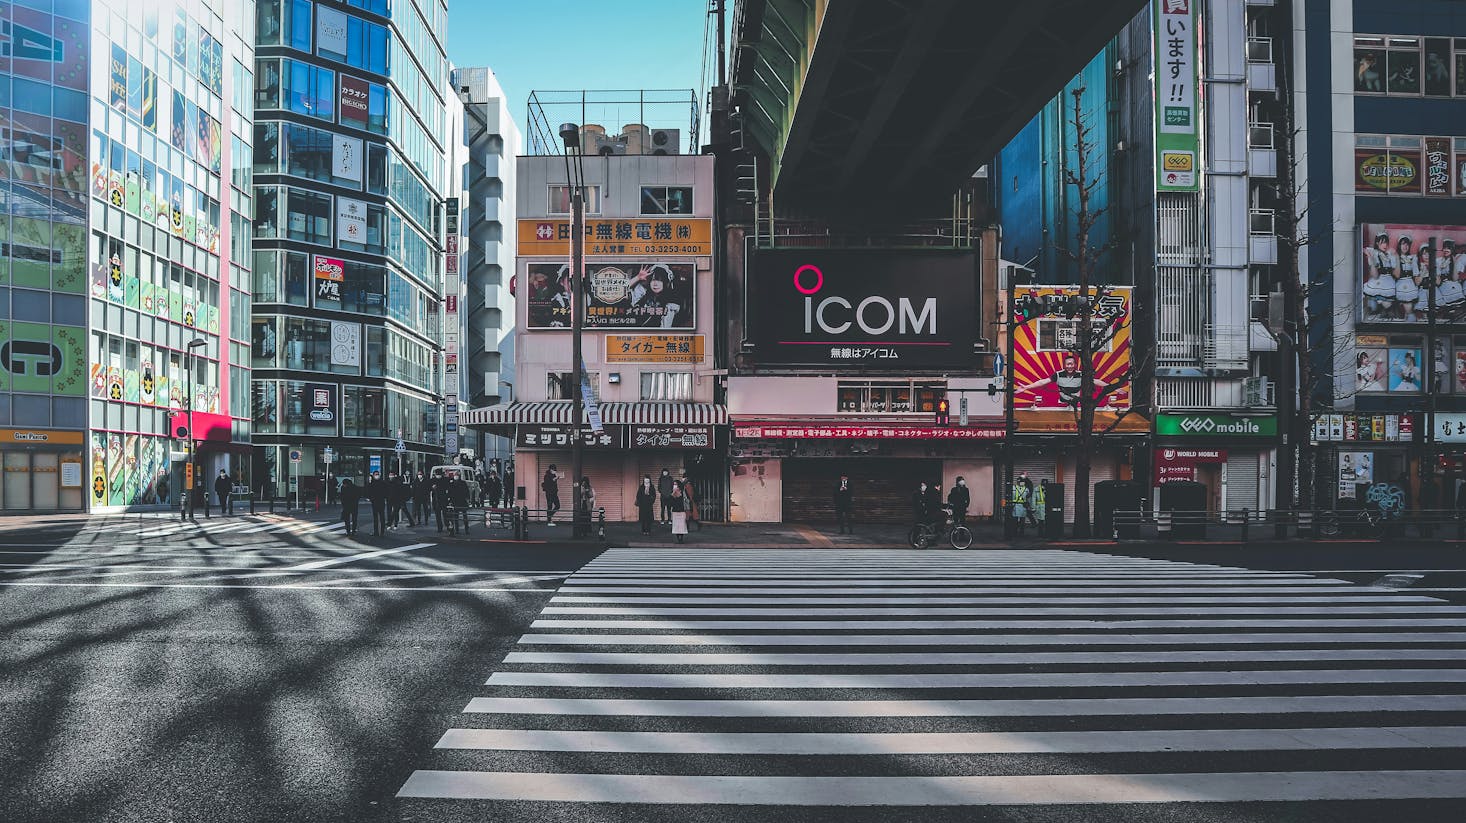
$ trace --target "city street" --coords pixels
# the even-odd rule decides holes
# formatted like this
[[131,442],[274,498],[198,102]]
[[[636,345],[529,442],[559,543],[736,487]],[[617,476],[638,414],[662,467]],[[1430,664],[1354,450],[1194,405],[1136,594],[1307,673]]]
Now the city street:
[[377,540],[343,537],[334,523],[258,515],[181,524],[170,518],[94,518],[48,528],[19,524],[0,533],[1,763],[7,821],[930,820],[1230,820],[1455,819],[1466,809],[1466,606],[1456,552],[1359,544],[1239,552],[1180,546],[1169,561],[1151,547],[979,548],[969,551],[667,548],[596,551],[485,542],[432,542],[418,534]]

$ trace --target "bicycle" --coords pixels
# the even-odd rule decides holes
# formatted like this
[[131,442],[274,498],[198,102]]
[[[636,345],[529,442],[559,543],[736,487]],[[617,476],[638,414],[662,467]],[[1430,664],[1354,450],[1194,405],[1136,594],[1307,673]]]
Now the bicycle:
[[908,539],[913,548],[924,549],[945,541],[954,549],[966,549],[973,543],[971,531],[964,525],[956,525],[950,507],[943,507],[945,515],[941,524],[927,523],[919,523],[913,526],[908,535]]
[[1343,530],[1360,536],[1379,537],[1383,536],[1386,520],[1390,519],[1379,509],[1372,507],[1367,507],[1352,511],[1344,511],[1332,510],[1320,513],[1318,521],[1319,534],[1330,537],[1338,536]]

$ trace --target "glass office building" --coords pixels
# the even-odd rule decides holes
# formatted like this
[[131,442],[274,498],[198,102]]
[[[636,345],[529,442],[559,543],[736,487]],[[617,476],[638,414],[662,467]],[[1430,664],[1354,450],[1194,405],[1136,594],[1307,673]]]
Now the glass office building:
[[248,157],[254,3],[237,0],[59,0],[0,4],[9,43],[0,56],[0,117],[5,150],[1,188],[6,206],[0,232],[0,435],[4,469],[0,509],[10,513],[172,505],[183,485],[188,441],[178,435],[192,405],[202,470],[209,476],[222,467],[240,475],[248,445],[248,178],[238,160]]
[[[333,447],[332,475],[362,478],[374,467],[421,469],[442,460],[440,329],[446,161],[448,65],[441,37],[446,28],[447,6],[438,0],[261,0],[257,4],[252,175],[255,195],[252,328],[254,475],[273,479],[282,495],[293,483],[307,496],[319,490],[326,474],[325,447]],[[294,449],[302,451],[299,464],[288,461]]]

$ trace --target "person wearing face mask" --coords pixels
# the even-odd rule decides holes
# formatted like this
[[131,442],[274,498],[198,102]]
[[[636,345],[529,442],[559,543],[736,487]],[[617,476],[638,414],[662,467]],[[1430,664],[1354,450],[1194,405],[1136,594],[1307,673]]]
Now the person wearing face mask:
[[921,482],[912,496],[913,517],[916,524],[920,525],[930,522],[929,497],[928,483]]
[[836,519],[841,533],[853,533],[852,517],[853,513],[853,491],[848,475],[842,474],[834,489],[833,500]]
[[963,477],[958,476],[948,495],[948,502],[953,512],[954,527],[965,526],[965,516],[970,504],[970,492],[966,485]]
[[657,492],[649,475],[643,477],[642,481],[638,488],[635,500],[635,504],[638,511],[641,533],[645,535],[651,535],[654,521],[654,511],[657,500]]

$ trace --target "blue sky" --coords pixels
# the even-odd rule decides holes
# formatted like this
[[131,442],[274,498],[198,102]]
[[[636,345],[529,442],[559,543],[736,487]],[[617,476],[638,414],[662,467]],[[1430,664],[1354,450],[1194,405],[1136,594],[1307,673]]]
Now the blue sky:
[[[448,57],[457,66],[491,66],[512,102],[511,112],[523,131],[526,100],[530,90],[629,89],[696,89],[701,104],[707,90],[701,79],[707,0],[637,0],[631,3],[596,0],[452,0],[449,4]],[[591,113],[587,120],[603,123],[613,134],[619,125],[637,120],[635,106]],[[664,122],[672,113],[664,110],[663,117],[648,116],[648,125],[686,128],[687,114],[681,114],[682,123]],[[728,0],[730,19],[734,3]]]

